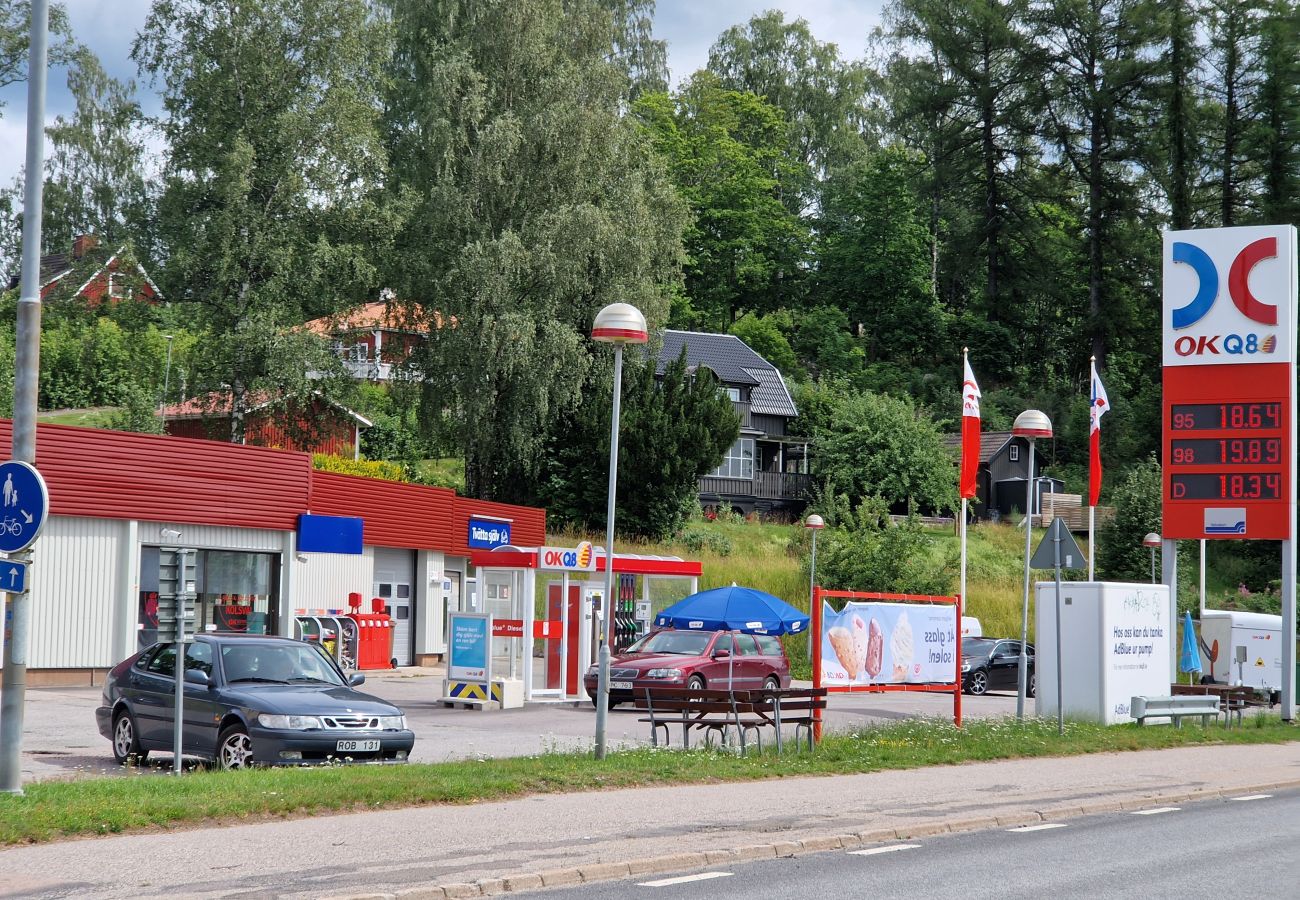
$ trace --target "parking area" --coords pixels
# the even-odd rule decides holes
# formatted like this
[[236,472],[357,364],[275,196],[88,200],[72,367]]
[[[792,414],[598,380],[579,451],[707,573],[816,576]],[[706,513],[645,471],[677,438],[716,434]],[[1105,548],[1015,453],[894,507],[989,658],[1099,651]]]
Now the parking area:
[[[529,755],[557,750],[583,750],[591,747],[594,731],[594,710],[590,704],[531,704],[519,710],[483,711],[451,708],[441,705],[442,672],[437,669],[408,669],[369,674],[361,689],[402,707],[417,738],[411,760],[418,762]],[[28,690],[23,743],[23,776],[25,781],[117,774],[125,771],[114,764],[109,743],[96,730],[94,711],[100,701],[100,688],[34,688]],[[951,695],[899,694],[834,694],[830,699],[826,728],[833,730],[849,730],[867,724],[917,716],[950,717]],[[610,712],[609,735],[611,747],[649,745],[649,726],[638,722],[638,712],[622,706]],[[981,697],[963,697],[963,714],[968,718],[1014,715],[1015,694],[991,693]],[[143,771],[166,771],[171,759],[162,756]]]

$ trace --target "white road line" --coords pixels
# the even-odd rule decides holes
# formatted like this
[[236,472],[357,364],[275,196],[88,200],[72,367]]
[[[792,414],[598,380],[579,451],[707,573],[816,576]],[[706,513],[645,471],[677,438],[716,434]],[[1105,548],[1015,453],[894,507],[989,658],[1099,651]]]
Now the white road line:
[[1025,833],[1067,827],[1066,823],[1044,823],[1044,824],[1024,826],[1009,829],[1005,829],[1010,833]]
[[1161,807],[1159,808],[1154,808],[1134,811],[1130,814],[1137,815],[1152,815],[1180,811],[1180,808],[1174,807]]
[[637,886],[662,887],[726,877],[730,877],[733,873],[715,871],[655,880],[641,883]]
[[1252,795],[1248,795],[1228,798],[1231,800],[1239,802],[1244,801],[1251,801],[1271,798],[1274,795],[1268,794],[1256,794]]
[[853,851],[847,851],[851,855],[861,855],[865,856],[883,854],[893,852],[920,848],[921,845],[909,844],[899,844],[876,847]]

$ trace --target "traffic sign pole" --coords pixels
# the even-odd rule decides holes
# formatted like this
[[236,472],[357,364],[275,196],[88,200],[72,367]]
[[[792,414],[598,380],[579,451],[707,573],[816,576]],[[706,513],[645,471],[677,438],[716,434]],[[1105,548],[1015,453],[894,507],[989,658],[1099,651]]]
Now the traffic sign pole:
[[[39,366],[41,303],[39,272],[43,203],[45,101],[47,74],[48,0],[32,0],[30,7],[30,26],[26,155],[20,296],[17,315],[12,438],[12,457],[33,464],[36,457],[36,419]],[[25,700],[27,659],[30,640],[30,594],[8,594],[2,684],[0,688],[0,792],[21,794],[21,746]],[[30,561],[30,554],[24,554],[23,561]]]

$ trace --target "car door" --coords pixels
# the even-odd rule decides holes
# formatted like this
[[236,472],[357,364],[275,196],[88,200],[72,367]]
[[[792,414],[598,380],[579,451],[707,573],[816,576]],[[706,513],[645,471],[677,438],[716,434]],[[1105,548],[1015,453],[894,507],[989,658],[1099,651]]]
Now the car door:
[[184,716],[183,752],[211,757],[215,752],[218,728],[224,711],[215,683],[211,680],[217,677],[213,663],[214,655],[213,645],[205,641],[197,641],[188,645],[185,660],[186,671],[194,670],[203,672],[209,679],[208,686],[186,682],[184,686]]
[[764,670],[755,637],[748,634],[735,634],[734,641],[738,649],[735,668],[736,674],[735,689],[751,690],[761,687],[764,674]]
[[990,688],[1000,690],[1018,690],[1018,674],[1020,643],[1016,641],[1001,641],[995,647],[990,659],[989,667],[990,673]]
[[[703,666],[703,674],[709,687],[724,690],[729,689],[731,685],[731,680],[734,676],[734,669],[736,649],[731,633],[726,632],[717,634],[708,653],[710,658]],[[720,651],[728,651],[730,655],[724,656],[718,656]]]
[[175,697],[175,645],[166,645],[159,648],[152,656],[142,670],[133,671],[135,685],[132,707],[142,745],[149,749],[163,749],[172,747],[172,728]]
[[756,639],[760,650],[759,664],[761,668],[760,677],[760,685],[769,676],[775,676],[783,685],[788,671],[788,666],[780,640],[776,636],[768,635],[757,635]]

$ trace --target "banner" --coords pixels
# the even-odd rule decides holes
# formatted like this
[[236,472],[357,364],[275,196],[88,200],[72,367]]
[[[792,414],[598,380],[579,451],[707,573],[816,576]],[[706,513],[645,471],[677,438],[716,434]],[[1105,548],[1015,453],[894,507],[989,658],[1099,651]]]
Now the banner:
[[823,605],[821,667],[822,685],[826,687],[889,684],[953,684],[957,681],[956,638],[957,623],[955,606],[948,605],[850,602],[838,613],[828,604]]
[[451,680],[485,682],[490,681],[489,638],[491,630],[490,616],[483,614],[452,612],[449,616],[448,657],[447,677]]

